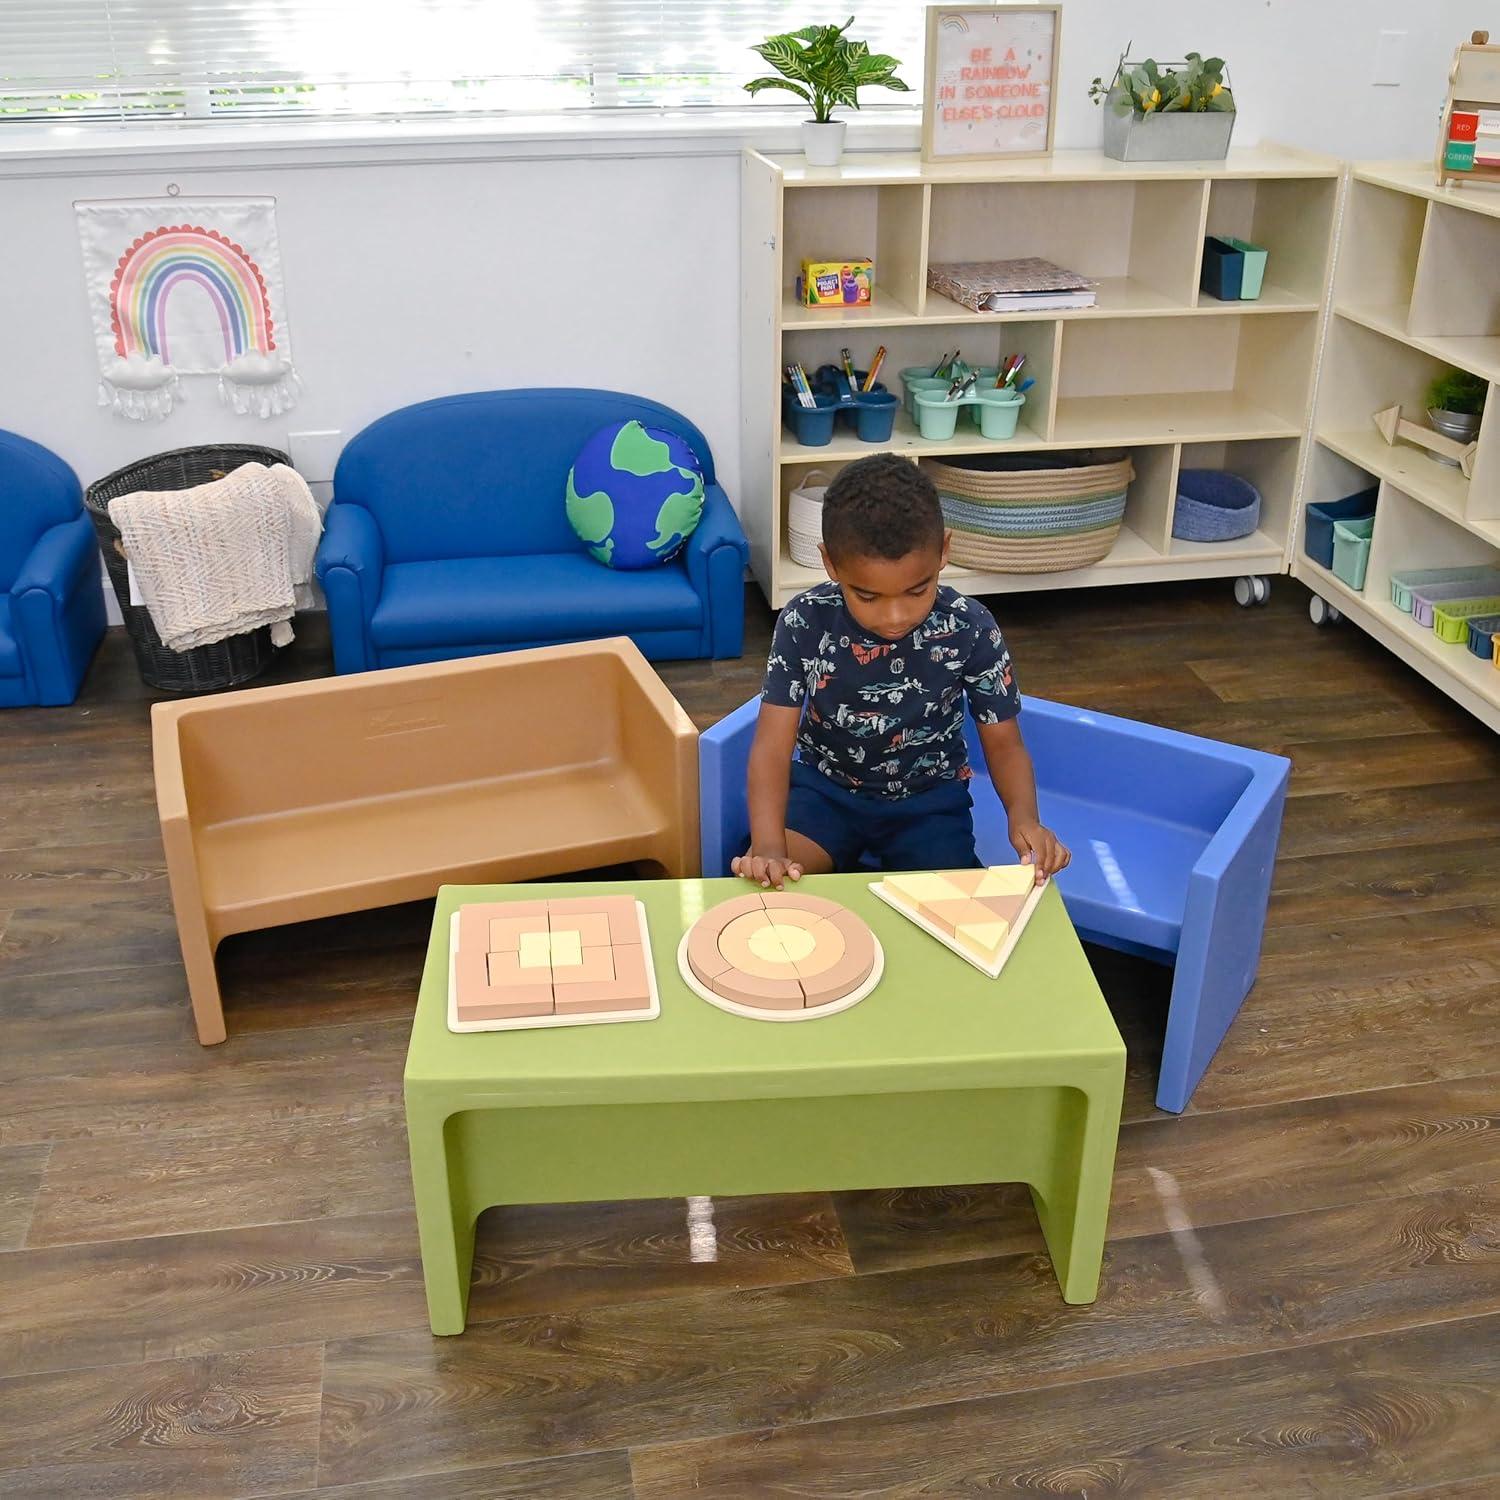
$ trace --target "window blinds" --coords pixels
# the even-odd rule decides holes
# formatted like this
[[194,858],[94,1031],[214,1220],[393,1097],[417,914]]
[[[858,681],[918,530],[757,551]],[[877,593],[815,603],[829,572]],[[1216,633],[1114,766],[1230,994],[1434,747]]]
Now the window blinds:
[[[858,16],[850,34],[904,60],[901,75],[914,91],[920,89],[925,10],[921,0],[821,4],[798,0],[327,0],[0,0],[0,121],[48,119],[205,119],[344,115],[365,116],[751,105],[742,82],[771,70],[748,47],[771,33]],[[912,103],[914,96],[870,90],[865,105]],[[767,92],[758,107],[796,106],[791,94]]]

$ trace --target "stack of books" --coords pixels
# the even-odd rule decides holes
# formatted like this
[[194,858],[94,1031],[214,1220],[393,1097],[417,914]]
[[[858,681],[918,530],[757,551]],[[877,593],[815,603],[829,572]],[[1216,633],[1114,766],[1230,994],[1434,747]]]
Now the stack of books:
[[1095,282],[1042,257],[998,261],[933,264],[928,271],[928,287],[977,312],[1005,312],[1034,311],[1044,316],[1048,311],[1082,309],[1096,305]]

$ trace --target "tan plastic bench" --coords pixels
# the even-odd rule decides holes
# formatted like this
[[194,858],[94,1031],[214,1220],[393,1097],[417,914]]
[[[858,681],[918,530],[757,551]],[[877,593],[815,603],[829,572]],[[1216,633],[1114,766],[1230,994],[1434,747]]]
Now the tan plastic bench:
[[699,871],[697,731],[631,642],[611,640],[407,667],[153,706],[155,786],[170,884],[199,1040],[206,1045],[224,1041],[226,1030],[214,964],[215,948],[231,934],[433,896],[442,883],[514,882],[629,861],[676,879]]

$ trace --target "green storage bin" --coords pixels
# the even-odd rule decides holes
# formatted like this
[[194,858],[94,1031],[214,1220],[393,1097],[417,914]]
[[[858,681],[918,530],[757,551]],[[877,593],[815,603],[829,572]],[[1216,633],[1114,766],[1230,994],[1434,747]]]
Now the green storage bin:
[[1234,237],[1224,236],[1225,241],[1243,255],[1243,264],[1240,294],[1240,300],[1256,300],[1261,294],[1268,254],[1266,249]]
[[1332,572],[1355,591],[1363,589],[1368,564],[1374,521],[1374,517],[1335,522],[1333,534]]
[[1468,621],[1473,618],[1500,613],[1500,597],[1491,597],[1486,599],[1456,600],[1436,605],[1433,618],[1433,629],[1438,638],[1448,644],[1466,645],[1468,634]]

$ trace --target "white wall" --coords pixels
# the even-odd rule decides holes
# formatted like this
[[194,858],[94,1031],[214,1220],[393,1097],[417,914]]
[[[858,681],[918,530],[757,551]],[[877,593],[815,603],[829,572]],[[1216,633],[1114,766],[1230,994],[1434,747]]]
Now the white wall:
[[[88,480],[151,451],[237,434],[282,447],[289,431],[336,429],[348,436],[385,410],[441,393],[519,384],[589,384],[634,390],[680,408],[706,431],[731,494],[738,470],[737,398],[738,137],[724,136],[716,154],[534,160],[477,159],[434,146],[399,162],[394,151],[366,153],[359,164],[309,165],[309,152],[280,146],[199,156],[169,149],[146,166],[134,155],[112,169],[97,156],[26,157],[15,131],[0,130],[0,424],[54,447]],[[163,423],[130,423],[95,405],[95,360],[71,205],[75,197],[161,195],[174,182],[184,195],[267,192],[277,197],[292,347],[306,390],[294,413],[265,423],[222,410],[208,382],[195,382],[194,399]],[[1279,139],[1350,157],[1428,156],[1453,45],[1483,20],[1483,5],[1437,0],[1417,10],[1396,0],[1066,0],[1060,86],[1059,147],[1096,145],[1100,126],[1085,89],[1128,42],[1165,60],[1191,47],[1227,56],[1241,111],[1237,140]],[[1376,34],[1384,25],[1408,32],[1402,86],[1370,86]],[[914,143],[915,131],[900,125],[896,139]]]

